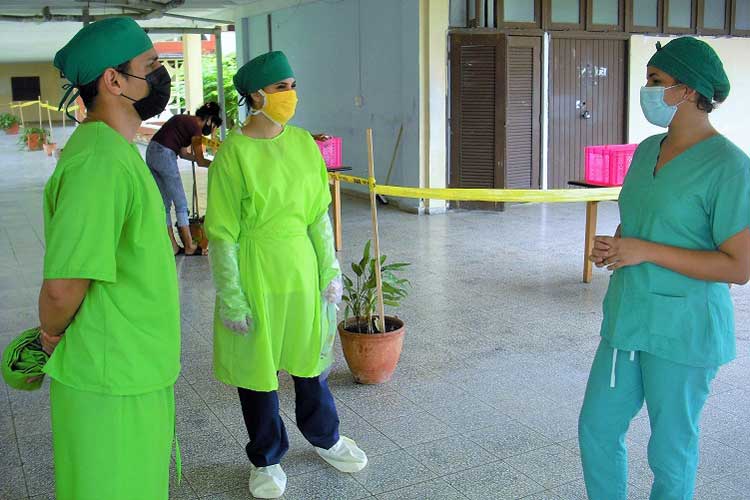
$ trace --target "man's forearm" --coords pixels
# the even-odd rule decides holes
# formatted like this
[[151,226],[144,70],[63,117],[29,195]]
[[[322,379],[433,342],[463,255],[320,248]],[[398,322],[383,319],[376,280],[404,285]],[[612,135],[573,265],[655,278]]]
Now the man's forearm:
[[74,280],[45,280],[42,286],[39,297],[39,315],[41,329],[51,335],[58,335],[64,332],[73,319],[85,297],[90,281],[78,279]]

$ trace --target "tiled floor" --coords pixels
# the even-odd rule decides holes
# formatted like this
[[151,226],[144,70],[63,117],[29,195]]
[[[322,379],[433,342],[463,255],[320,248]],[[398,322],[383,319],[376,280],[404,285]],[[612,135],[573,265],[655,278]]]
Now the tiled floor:
[[[606,272],[597,271],[592,285],[580,284],[584,212],[582,204],[514,206],[504,213],[455,212],[445,216],[417,217],[388,208],[381,211],[382,247],[392,259],[411,261],[412,294],[400,312],[408,330],[399,369],[391,382],[380,386],[354,385],[340,353],[329,379],[340,411],[342,432],[357,440],[370,456],[370,465],[357,475],[338,474],[320,460],[293,425],[293,395],[289,377],[282,376],[281,403],[290,433],[291,449],[282,464],[290,477],[286,499],[506,499],[585,499],[576,439],[576,422],[590,363],[598,341],[601,302],[607,283]],[[213,293],[206,258],[181,258],[177,263],[181,283],[183,332],[183,372],[177,384],[178,428],[184,456],[184,481],[173,489],[172,498],[246,499],[249,469],[243,450],[246,438],[235,390],[213,380],[211,373],[211,324]],[[40,153],[19,152],[13,137],[0,136],[0,284],[0,348],[17,332],[36,323],[35,300],[39,285],[42,256],[41,189],[55,162]],[[697,499],[750,499],[750,421],[750,321],[750,294],[746,287],[734,287],[738,335],[738,359],[720,370],[705,411]],[[0,499],[54,498],[47,390],[23,394],[0,387]],[[643,412],[633,423],[630,436],[632,498],[646,498],[651,477],[646,460],[648,423]],[[368,207],[361,200],[345,198],[345,250],[340,258],[344,264],[353,260],[370,233]],[[616,206],[608,202],[600,208],[599,232],[611,232],[617,224]]]

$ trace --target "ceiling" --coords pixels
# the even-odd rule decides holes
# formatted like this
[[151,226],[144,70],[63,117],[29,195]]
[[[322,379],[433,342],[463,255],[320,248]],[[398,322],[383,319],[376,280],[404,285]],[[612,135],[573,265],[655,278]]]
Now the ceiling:
[[[44,8],[48,8],[52,15],[80,16],[84,7],[89,7],[89,14],[93,16],[102,15],[120,14],[124,12],[154,12],[154,18],[146,20],[137,20],[140,25],[146,27],[188,27],[211,28],[221,24],[213,21],[234,22],[234,10],[240,7],[249,7],[266,8],[271,4],[266,0],[185,0],[177,3],[182,5],[170,9],[166,12],[171,15],[187,16],[205,19],[210,21],[197,21],[183,18],[159,16],[158,6],[170,3],[166,0],[103,0],[99,1],[61,0],[0,0],[0,16],[41,16]],[[37,21],[9,21],[4,18],[0,22],[0,30],[3,34],[0,55],[0,63],[43,61],[51,61],[56,51],[64,45],[82,26],[82,22],[62,21],[41,22]],[[176,35],[151,35],[154,40],[171,38]]]

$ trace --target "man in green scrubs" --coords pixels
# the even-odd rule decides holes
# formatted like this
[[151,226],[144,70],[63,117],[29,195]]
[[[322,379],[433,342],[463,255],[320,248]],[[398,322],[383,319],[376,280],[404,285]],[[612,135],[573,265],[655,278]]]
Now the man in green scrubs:
[[713,128],[707,115],[728,96],[730,85],[718,55],[705,43],[686,36],[657,49],[647,67],[647,84],[641,91],[641,106],[648,121],[668,129],[668,133],[647,138],[636,151],[619,199],[621,225],[614,237],[597,237],[592,259],[598,267],[607,266],[613,272],[603,307],[602,339],[594,360],[579,421],[579,441],[588,496],[593,500],[625,500],[627,496],[627,454],[625,436],[630,422],[646,401],[651,427],[647,459],[654,475],[651,500],[692,500],[697,469],[700,415],[718,368],[735,357],[733,305],[727,283],[747,283],[750,269],[750,158]]
[[72,84],[62,101],[73,102],[76,96],[67,99],[75,87],[80,93],[89,113],[70,138],[44,193],[45,244],[44,279],[39,299],[43,347],[51,356],[43,371],[52,378],[50,391],[57,500],[168,499],[170,457],[174,435],[174,385],[179,373],[179,301],[175,265],[169,241],[163,229],[163,205],[156,185],[133,140],[142,120],[162,112],[168,100],[170,80],[145,32],[132,19],[120,17],[103,20],[86,26],[58,52],[53,63]]

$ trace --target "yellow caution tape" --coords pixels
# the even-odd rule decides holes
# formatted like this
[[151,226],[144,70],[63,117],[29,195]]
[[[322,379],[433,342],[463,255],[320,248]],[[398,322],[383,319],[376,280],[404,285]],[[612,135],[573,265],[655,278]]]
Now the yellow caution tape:
[[[560,189],[546,190],[524,189],[455,189],[433,188],[417,188],[394,186],[382,186],[377,184],[374,178],[364,178],[331,172],[329,179],[351,184],[367,186],[379,194],[394,197],[456,201],[493,202],[530,202],[543,203],[566,202],[617,201],[621,187],[583,189]],[[222,142],[204,137],[202,141],[204,145],[214,148],[218,148]]]
[[14,108],[21,108],[30,106],[34,105],[39,104],[39,103],[38,99],[37,101],[31,101],[20,104],[12,105],[9,107]]
[[374,179],[368,179],[344,175],[332,172],[329,176],[348,183],[372,186],[376,193],[388,196],[404,198],[430,199],[454,201],[499,202],[533,202],[542,203],[565,202],[614,201],[618,199],[621,187],[608,188],[539,190],[529,189],[451,189],[429,188],[416,188],[393,186],[384,186],[376,185]]
[[[53,111],[58,111],[58,107],[50,105],[43,103],[40,106],[46,109],[49,109]],[[69,111],[74,111],[78,109],[79,107],[78,105],[74,105],[66,109]],[[59,110],[61,112],[65,111],[65,109],[61,110]]]
[[[45,103],[41,103],[41,102],[37,100],[35,101],[30,101],[15,105],[11,104],[9,108],[21,108],[30,106],[34,105],[38,105],[43,108],[52,110],[53,111],[58,111],[57,107]],[[80,107],[77,105],[66,108],[70,111],[75,111]]]

